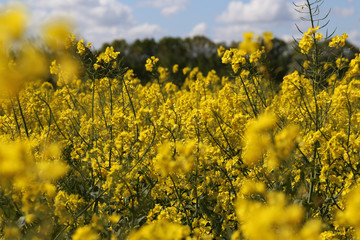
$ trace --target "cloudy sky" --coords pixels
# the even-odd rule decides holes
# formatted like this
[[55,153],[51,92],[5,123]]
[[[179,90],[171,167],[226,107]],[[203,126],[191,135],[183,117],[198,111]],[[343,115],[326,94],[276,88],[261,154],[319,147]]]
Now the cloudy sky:
[[[299,15],[294,9],[293,0],[243,0],[239,1],[219,0],[23,0],[30,10],[32,16],[31,26],[39,25],[54,17],[64,17],[68,19],[73,19],[77,27],[77,32],[87,41],[92,42],[95,47],[99,47],[105,42],[110,42],[115,39],[125,39],[130,42],[136,39],[151,38],[158,39],[165,36],[182,37],[197,35],[204,35],[217,42],[225,41],[229,42],[233,40],[241,41],[243,32],[250,31],[260,34],[264,31],[272,31],[276,37],[287,40],[300,36],[294,24],[305,30],[309,27],[308,23],[302,22]],[[330,32],[336,29],[336,35],[347,31],[351,42],[360,47],[360,0],[326,0],[319,11],[323,17],[330,8],[330,23],[327,27]],[[0,0],[0,4],[5,5],[12,0]],[[295,0],[295,3],[302,4],[304,0]]]

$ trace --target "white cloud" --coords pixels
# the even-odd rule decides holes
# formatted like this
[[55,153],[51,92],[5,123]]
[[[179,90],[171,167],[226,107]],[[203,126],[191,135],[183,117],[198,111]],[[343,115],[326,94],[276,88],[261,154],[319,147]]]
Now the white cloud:
[[[293,9],[296,7],[288,0],[260,0],[238,1],[234,1],[230,1],[225,11],[224,11],[217,16],[216,20],[219,24],[217,28],[214,31],[214,37],[216,41],[224,41],[228,42],[235,41],[242,41],[244,32],[252,32],[258,35],[262,35],[262,32],[276,29],[277,32],[283,33],[285,29],[290,29],[294,26],[295,20],[299,19],[301,15]],[[297,33],[297,30],[291,32]]]
[[91,5],[92,0],[88,1],[74,0],[50,0],[52,1],[44,0],[25,0],[25,3],[29,5],[30,6],[34,7],[51,8],[57,8],[73,6],[79,5],[82,1],[84,3],[89,2]]
[[280,38],[280,39],[286,42],[292,42],[294,40],[294,36],[289,34],[284,34],[278,37]]
[[178,6],[174,6],[164,7],[161,11],[164,16],[170,16],[175,14],[180,11],[184,9],[184,7],[182,6],[176,5]]
[[286,20],[290,20],[294,19],[296,15],[293,9],[294,6],[287,0],[252,0],[248,3],[244,3],[241,1],[231,1],[228,6],[227,10],[217,17],[216,21],[223,23],[261,23],[266,23]]
[[189,36],[191,37],[196,36],[203,36],[205,35],[207,31],[207,27],[206,23],[202,22],[203,23],[200,23],[194,26],[194,27],[188,35]]
[[357,47],[360,47],[360,32],[356,30],[353,30],[348,33],[349,39],[348,39],[350,43],[351,43]]
[[24,0],[31,10],[31,21],[30,25],[35,26],[39,26],[48,20],[59,16],[69,20],[73,20],[77,27],[76,32],[80,32],[83,37],[88,41],[93,43],[96,48],[101,46],[105,41],[109,42],[115,39],[124,39],[131,40],[161,33],[160,27],[156,25],[146,24],[141,24],[136,21],[132,13],[132,9],[128,6],[116,0]]
[[[28,4],[34,12],[41,10],[46,10],[51,16],[58,15],[66,15],[71,16],[75,20],[79,21],[79,24],[94,23],[96,22],[101,23],[105,23],[108,25],[119,25],[117,24],[126,25],[131,25],[135,24],[135,20],[132,14],[131,8],[115,0],[54,0],[50,1],[44,0],[27,0]],[[83,22],[86,20],[88,22]]]
[[223,27],[216,28],[215,31],[215,42],[220,42],[224,41],[228,43],[232,41],[242,41],[244,32],[253,32],[258,35],[259,35],[263,32],[260,28],[256,28],[252,25],[248,24],[244,24],[240,25],[231,25]]
[[96,39],[96,43],[98,43],[97,47],[100,47],[102,43],[107,42],[111,42],[115,39],[125,39],[128,41],[132,41],[137,39],[146,38],[151,38],[157,35],[159,36],[163,34],[162,30],[159,26],[146,23],[145,24],[137,25],[133,27],[128,29],[124,28],[120,28],[111,26],[101,27],[88,28],[82,35],[87,36],[87,39]]
[[161,28],[157,25],[152,24],[147,23],[140,25],[139,25],[129,30],[128,35],[129,33],[129,37],[133,39],[138,38],[147,38],[152,37],[155,35],[157,35],[162,34],[163,30],[162,32]]
[[351,7],[347,8],[344,8],[336,7],[335,6],[334,11],[335,16],[340,17],[349,17],[354,15],[355,13],[355,9]]
[[140,2],[139,1],[138,6],[145,7],[147,7],[160,8],[163,15],[167,17],[175,14],[180,11],[184,10],[186,7],[188,0],[144,0]]

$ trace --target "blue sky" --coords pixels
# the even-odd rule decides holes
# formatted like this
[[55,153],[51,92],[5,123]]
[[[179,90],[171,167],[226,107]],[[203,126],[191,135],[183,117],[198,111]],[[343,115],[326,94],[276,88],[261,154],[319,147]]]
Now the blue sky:
[[[151,38],[159,39],[164,36],[185,37],[196,35],[203,35],[217,42],[241,41],[243,32],[252,31],[259,35],[264,31],[272,31],[276,37],[286,40],[301,36],[296,29],[295,23],[305,30],[309,27],[308,23],[301,21],[291,0],[244,0],[240,1],[220,0],[22,0],[29,8],[32,15],[30,25],[35,27],[54,17],[64,17],[68,19],[73,19],[76,25],[78,34],[87,41],[92,42],[95,47],[100,47],[102,43],[111,41],[115,39],[125,39],[130,42],[136,39]],[[322,17],[330,8],[332,10],[329,17],[330,23],[327,28],[331,32],[336,29],[336,34],[348,33],[350,41],[360,47],[360,0],[325,0],[321,8]],[[0,4],[4,5],[13,1],[0,0]],[[298,5],[305,2],[302,0],[294,0]]]

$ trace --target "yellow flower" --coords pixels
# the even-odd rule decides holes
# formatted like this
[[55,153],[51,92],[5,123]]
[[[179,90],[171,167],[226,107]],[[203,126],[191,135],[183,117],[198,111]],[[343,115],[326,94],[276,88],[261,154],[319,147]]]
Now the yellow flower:
[[241,194],[245,196],[250,196],[253,194],[265,194],[266,192],[266,188],[265,184],[261,182],[257,182],[246,179],[243,183],[242,187],[241,188]]
[[38,164],[38,170],[40,178],[44,180],[55,180],[59,178],[65,174],[68,170],[68,166],[65,164],[59,161],[43,161],[39,163]]
[[51,63],[50,69],[50,73],[54,75],[58,74],[59,70],[59,66],[56,64],[56,60],[53,60]]
[[100,239],[100,236],[90,227],[92,226],[87,225],[82,227],[77,228],[75,232],[72,237],[73,240],[85,240],[83,239],[91,240],[95,240]]
[[360,210],[360,189],[359,185],[356,185],[356,186],[352,188],[350,192],[346,195],[346,200],[345,198],[346,203],[346,207],[344,211],[338,211],[337,216],[337,220],[340,225],[349,225],[357,228],[356,229],[360,235],[360,218],[359,214],[357,214]]
[[10,227],[10,226],[8,227],[4,227],[3,231],[5,239],[21,239],[21,234],[18,227],[14,226]]
[[193,161],[194,157],[193,154],[196,148],[196,142],[191,140],[187,141],[176,145],[176,153],[174,147],[170,142],[166,142],[158,148],[158,153],[155,160],[154,164],[156,168],[163,176],[167,176],[174,173],[182,173],[184,174],[192,170],[193,165]]
[[253,40],[254,34],[253,32],[246,32],[243,34],[244,40],[244,41],[239,43],[239,49],[244,51],[247,53],[245,54],[250,54],[254,52],[258,49],[259,49],[259,44]]
[[159,80],[163,81],[164,80],[167,78],[168,74],[168,69],[163,67],[159,66],[157,70],[158,70],[159,76]]
[[61,50],[66,48],[66,42],[71,34],[71,32],[73,28],[71,23],[70,22],[63,19],[58,19],[60,20],[54,20],[51,22],[47,23],[43,29],[43,33],[45,38],[45,40],[49,47],[56,50]]
[[84,54],[86,49],[85,50],[84,41],[82,38],[78,43],[77,46],[77,48],[79,55],[83,55]]
[[310,61],[306,60],[308,61],[304,61],[303,65],[304,69],[308,69],[310,64]]
[[243,154],[243,158],[244,164],[251,166],[255,165],[260,162],[263,154],[269,145],[271,140],[269,134],[266,133],[275,127],[276,119],[275,115],[266,113],[266,114],[261,115],[255,120],[250,123],[247,128],[246,133],[245,148]]
[[121,218],[121,216],[117,214],[111,214],[113,215],[109,216],[109,218],[108,218],[110,223],[114,224],[118,223],[118,222]]
[[319,33],[317,33],[315,39],[319,41],[323,38],[323,34]]
[[315,34],[320,27],[321,26],[316,26],[318,27],[310,28],[309,28],[307,32],[305,34],[309,35],[314,34]]
[[186,237],[190,237],[190,230],[188,226],[183,225],[175,223],[171,223],[165,220],[162,220],[155,223],[150,223],[152,224],[142,226],[139,230],[135,231],[132,232],[128,238],[130,240],[149,240],[153,239],[172,240],[176,240],[185,239]]
[[65,40],[65,49],[69,49],[74,46],[76,45],[76,36],[70,33],[69,33],[66,39]]
[[93,66],[95,70],[96,70],[102,66],[96,63],[93,65]]
[[153,56],[152,57],[147,59],[146,61],[145,68],[146,66],[146,71],[152,72],[153,70],[153,66],[157,64],[156,63],[160,60],[159,59]]
[[1,156],[0,161],[0,180],[5,180],[15,176],[20,175],[25,172],[29,164],[33,163],[33,158],[31,154],[31,150],[30,143],[26,142],[17,142],[11,144],[1,143],[0,152]]
[[47,194],[47,196],[52,198],[56,196],[56,189],[55,185],[52,184],[48,182],[46,183],[45,183],[44,187],[43,192]]
[[4,8],[0,13],[0,43],[4,40],[10,40],[13,38],[19,38],[24,32],[26,27],[27,21],[27,15],[24,6],[18,4],[11,7]]
[[322,34],[318,33],[315,37],[315,34],[319,28],[319,26],[318,26],[314,28],[309,28],[307,32],[305,32],[303,37],[302,38],[299,42],[299,46],[301,50],[301,53],[306,54],[309,52],[312,47],[314,43],[314,39],[320,40],[322,38]]
[[346,46],[345,45],[345,42],[348,37],[348,34],[345,33],[344,32],[340,38],[340,44],[338,44],[342,47]]
[[269,41],[273,39],[274,37],[273,33],[269,31],[265,31],[264,33],[263,31],[263,36],[265,41]]
[[250,55],[250,63],[254,63],[259,61],[258,60],[261,58],[262,54],[266,51],[263,49],[259,49],[257,50]]
[[225,51],[225,48],[222,46],[220,46],[217,50],[217,52],[220,58],[221,57],[222,57]]
[[184,67],[186,68],[182,68],[184,69],[182,70],[184,75],[185,75],[189,72],[190,72],[191,69],[188,67]]
[[336,64],[337,68],[342,69],[345,67],[345,63],[348,62],[348,59],[344,58],[337,58],[336,60]]
[[263,33],[264,42],[268,50],[271,50],[273,48],[273,44],[272,41],[274,37],[272,32],[267,31]]
[[301,40],[299,42],[299,46],[301,50],[301,53],[306,54],[307,54],[312,47],[313,45],[313,40],[311,36],[306,34],[305,34]]
[[104,63],[108,63],[112,60],[116,59],[120,52],[115,52],[113,47],[111,46],[106,48],[105,52],[100,53],[100,54],[97,58],[97,62],[95,63],[99,63],[103,61]]
[[332,65],[332,63],[326,62],[323,67],[325,71],[326,70],[329,69]]
[[[247,239],[318,239],[321,229],[321,221],[309,221],[302,227],[304,216],[304,210],[300,205],[294,204],[288,204],[284,193],[280,192],[269,192],[267,193],[263,192],[264,197],[266,202],[262,201],[256,201],[256,198],[253,199],[249,198],[240,198],[235,202],[236,213],[240,224],[239,228],[243,235]],[[261,187],[261,191],[263,191],[263,187]]]
[[177,73],[179,68],[179,66],[180,65],[176,64],[172,66],[174,67],[172,69],[173,73]]
[[340,38],[338,35],[337,35],[333,37],[329,44],[329,47],[334,47],[338,48],[339,46],[343,47],[345,46],[345,42],[348,37],[349,36],[345,33],[344,32]]

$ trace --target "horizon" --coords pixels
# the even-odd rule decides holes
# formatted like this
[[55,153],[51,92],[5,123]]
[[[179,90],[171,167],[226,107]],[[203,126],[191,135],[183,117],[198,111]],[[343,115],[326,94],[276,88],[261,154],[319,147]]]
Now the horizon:
[[[258,36],[267,30],[273,33],[274,37],[289,42],[294,38],[298,38],[302,35],[296,28],[295,23],[305,32],[309,26],[307,22],[300,20],[300,16],[295,10],[294,4],[289,0],[261,0],[223,1],[193,0],[121,0],[29,0],[16,1],[8,0],[0,0],[0,6],[15,2],[22,2],[29,8],[30,16],[30,27],[35,29],[44,22],[54,18],[63,17],[74,22],[76,35],[93,44],[94,48],[100,48],[103,44],[123,39],[130,43],[138,39],[153,39],[157,41],[165,37],[179,37],[183,39],[194,36],[204,36],[216,43],[226,43],[242,41],[244,32],[253,32]],[[348,0],[343,1],[325,0],[320,9],[320,17],[326,16],[327,10],[331,9],[329,16],[321,25],[330,20],[329,24],[326,28],[331,34],[335,29],[335,35],[340,35],[345,32],[349,34],[349,42],[358,47],[360,42],[360,30],[357,26],[360,21],[358,11],[360,7],[360,1]],[[299,4],[304,1],[295,1]]]

